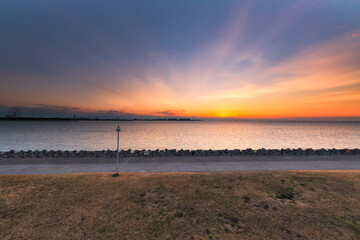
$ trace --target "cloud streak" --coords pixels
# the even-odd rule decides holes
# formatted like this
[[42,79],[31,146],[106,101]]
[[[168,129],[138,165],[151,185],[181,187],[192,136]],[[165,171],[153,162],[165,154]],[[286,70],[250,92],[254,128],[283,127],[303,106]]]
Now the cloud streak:
[[187,111],[183,110],[172,110],[170,109],[168,110],[155,112],[155,114],[158,114],[166,116],[176,116],[182,114],[183,114]]
[[[360,50],[360,21],[359,6],[356,1],[331,1],[331,5],[320,1],[303,0],[295,2],[265,1],[254,2],[244,1],[199,2],[195,4],[183,3],[172,3],[165,6],[159,3],[149,4],[144,1],[144,10],[135,4],[110,1],[103,4],[92,2],[85,9],[82,1],[76,6],[66,1],[61,5],[54,3],[44,6],[39,2],[27,8],[9,3],[1,5],[8,10],[1,22],[9,22],[4,29],[4,43],[9,47],[0,51],[0,103],[7,106],[23,106],[33,110],[34,116],[44,110],[66,114],[72,114],[77,111],[101,115],[142,115],[220,117],[284,117],[307,116],[360,116],[359,82]],[[48,15],[49,7],[58,9],[55,15]],[[100,16],[94,20],[92,12],[96,9]],[[46,41],[38,37],[42,31],[47,37]],[[24,26],[15,21],[14,16],[22,20]],[[32,33],[24,31],[24,27]]]

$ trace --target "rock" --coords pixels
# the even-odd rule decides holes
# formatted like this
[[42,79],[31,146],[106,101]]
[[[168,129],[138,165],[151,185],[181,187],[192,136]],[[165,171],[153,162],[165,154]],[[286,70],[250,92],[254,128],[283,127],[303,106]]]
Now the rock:
[[283,151],[283,155],[286,156],[294,155],[294,151],[288,148]]
[[[131,149],[119,151],[119,157],[126,157],[130,156],[134,157],[143,156],[281,156],[279,155],[288,156],[317,155],[321,156],[330,155],[360,155],[360,149],[325,149],[313,150],[311,147],[304,150],[300,148],[296,149],[268,149],[262,148],[257,150],[249,148],[244,150],[237,149],[229,150],[230,149],[216,150],[211,149],[207,150],[196,149],[198,150],[186,150],[182,149],[178,150],[174,149],[154,150],[136,150],[132,151]],[[41,158],[42,157],[55,157],[75,158],[78,157],[116,157],[118,151],[114,151],[107,149],[109,150],[95,151],[86,151],[82,150],[78,151],[52,151],[43,150],[41,151],[22,151],[16,152],[13,150],[6,152],[0,152],[0,157],[5,158],[12,158],[16,157],[20,158],[31,157]]]
[[269,155],[268,151],[263,148],[261,149],[253,150],[253,155],[260,156],[262,156]]
[[84,154],[82,150],[80,150],[77,154],[78,157],[84,157]]
[[54,153],[54,157],[58,157],[57,158],[62,156],[62,152],[63,151],[59,150]]
[[39,151],[37,150],[33,152],[33,156],[37,158],[39,158]]
[[269,152],[269,156],[280,156],[281,155],[281,151],[276,149],[273,149],[268,151]]
[[26,152],[25,155],[25,156],[30,158],[31,157],[33,156],[32,151],[30,150]]
[[342,153],[342,151],[334,148],[331,150],[331,154],[334,155],[341,155]]
[[61,157],[68,158],[69,156],[69,151],[64,151],[61,155]]
[[95,157],[103,157],[104,155],[105,154],[101,151],[95,151],[94,155],[95,153]]
[[309,148],[305,150],[305,155],[315,155],[315,151],[313,149]]
[[21,151],[17,153],[16,156],[16,157],[23,158],[25,157],[25,152],[23,151]]
[[353,154],[355,155],[359,155],[360,154],[360,150],[356,148],[354,149],[353,150]]
[[48,155],[49,153],[49,157],[53,158],[55,153],[52,149],[51,151],[49,151]]
[[351,151],[348,149],[343,149],[343,155],[351,155]]
[[77,151],[75,150],[73,151],[72,151],[69,153],[71,158],[75,158],[77,155]]
[[86,151],[86,156],[91,157],[96,157],[96,156],[95,152],[91,151]]
[[111,152],[112,154],[111,149],[110,151],[109,149],[105,151],[104,155],[107,157],[111,157]]
[[319,150],[318,151],[318,155],[321,156],[330,155],[330,152],[326,150],[323,148]]
[[293,151],[295,156],[300,156],[305,155],[305,152],[300,148],[298,149],[294,149]]
[[245,156],[248,155],[250,156],[253,155],[253,150],[251,148],[247,148],[249,149],[244,150],[244,154]]
[[182,148],[178,153],[179,156],[185,156],[185,154]]
[[240,150],[239,149],[236,149],[232,150],[232,155],[236,156],[239,155],[240,155]]
[[[119,152],[119,156],[126,157],[127,155],[127,151],[122,150]],[[116,157],[117,153],[116,151],[112,151],[111,153],[111,157]]]

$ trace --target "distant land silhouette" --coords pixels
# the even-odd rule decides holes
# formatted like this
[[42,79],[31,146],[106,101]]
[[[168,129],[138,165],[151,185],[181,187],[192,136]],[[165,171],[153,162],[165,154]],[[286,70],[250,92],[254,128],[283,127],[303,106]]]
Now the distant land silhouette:
[[14,118],[4,117],[0,117],[0,121],[223,121],[246,122],[284,122],[282,123],[290,122],[296,122],[301,123],[305,122],[330,123],[332,122],[337,123],[360,123],[360,120],[357,118],[338,118],[340,119],[332,118],[329,119],[325,118],[314,118],[316,119],[309,118],[289,119],[285,118],[281,119],[277,118],[278,119],[264,119],[258,118],[260,119],[253,118],[249,119],[229,118],[198,118],[194,119],[190,118],[97,118],[75,117],[71,118],[67,117],[20,117]]
[[74,117],[75,118],[59,118],[47,117],[49,118],[43,117],[20,117],[14,118],[6,117],[2,117],[1,119],[0,117],[0,121],[202,121],[200,120],[196,120],[189,118],[156,118],[152,119],[144,118],[145,119],[139,118],[126,119],[120,118],[116,118],[112,119],[108,118],[81,118],[83,117],[78,118]]

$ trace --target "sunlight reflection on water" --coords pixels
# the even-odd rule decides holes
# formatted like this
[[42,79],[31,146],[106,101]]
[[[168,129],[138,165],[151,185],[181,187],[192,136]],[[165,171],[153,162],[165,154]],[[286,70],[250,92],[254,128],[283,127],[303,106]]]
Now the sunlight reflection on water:
[[264,148],[274,149],[285,148],[359,148],[360,138],[360,123],[288,122],[245,122],[223,121],[173,122],[103,122],[99,121],[55,122],[49,122],[1,121],[0,126],[0,151],[17,150],[104,150],[116,148],[116,134],[115,130],[118,124],[121,126],[120,139],[121,149],[184,149],[227,149]]

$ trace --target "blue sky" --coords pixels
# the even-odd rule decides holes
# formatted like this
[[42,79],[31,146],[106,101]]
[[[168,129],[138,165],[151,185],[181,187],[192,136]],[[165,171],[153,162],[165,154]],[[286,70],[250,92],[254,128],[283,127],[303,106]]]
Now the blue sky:
[[[347,110],[341,116],[359,116],[360,103],[358,74],[360,63],[360,0],[306,0],[218,1],[212,0],[190,1],[38,1],[12,0],[0,2],[0,87],[0,109],[16,106],[26,109],[29,116],[36,116],[40,107],[45,115],[66,115],[81,112],[117,111],[119,116],[123,113],[139,115],[157,115],[162,112],[190,116],[263,117],[296,116],[291,108],[299,108],[302,113],[298,116],[329,116],[324,113],[330,108],[338,108],[345,105]],[[318,79],[319,85],[309,89],[300,89],[289,96],[283,90],[277,95],[276,89],[307,84]],[[310,111],[304,110],[307,97],[318,103],[319,92],[329,94],[321,98],[323,103]],[[265,89],[275,97],[259,100],[256,89]],[[310,62],[317,59],[321,63],[331,60],[327,66],[309,70]],[[336,104],[328,101],[329,95],[340,96]],[[322,87],[327,76],[337,76],[329,81],[328,87]],[[263,106],[270,101],[279,108]],[[250,104],[254,111],[267,113],[262,115],[247,109]],[[333,110],[331,115],[340,116]],[[290,102],[282,106],[280,102]],[[260,99],[267,94],[261,93]]]

